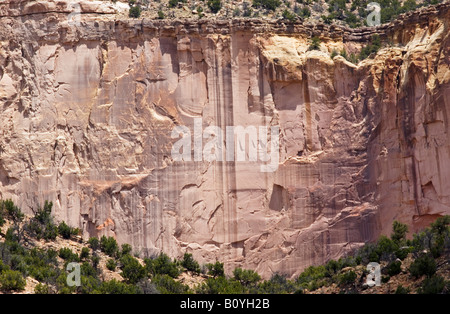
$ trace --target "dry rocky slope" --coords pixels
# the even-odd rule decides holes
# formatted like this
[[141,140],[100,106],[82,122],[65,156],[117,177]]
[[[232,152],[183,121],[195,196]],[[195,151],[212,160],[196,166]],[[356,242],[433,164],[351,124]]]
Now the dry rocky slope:
[[[0,2],[0,198],[12,198],[27,214],[46,200],[53,201],[55,217],[83,230],[83,238],[106,235],[115,237],[121,243],[128,243],[145,255],[163,251],[176,258],[189,251],[200,263],[223,261],[228,272],[236,267],[253,269],[266,278],[277,271],[294,277],[309,265],[324,263],[390,232],[393,219],[408,224],[412,233],[450,211],[450,78],[449,2],[402,16],[392,23],[378,27],[352,30],[335,26],[248,19],[218,20],[168,20],[132,19],[120,15],[115,6],[96,1],[80,1],[81,15],[74,14],[69,1],[10,1]],[[279,126],[279,166],[275,172],[261,172],[260,162],[174,161],[171,156],[172,145],[179,139],[170,137],[174,126],[187,126],[194,134],[194,118],[202,118],[203,126],[244,126]],[[379,34],[384,46],[374,57],[354,65],[340,56],[329,57],[333,49],[356,53],[369,42],[372,34]],[[312,36],[321,37],[320,50],[308,51]]]

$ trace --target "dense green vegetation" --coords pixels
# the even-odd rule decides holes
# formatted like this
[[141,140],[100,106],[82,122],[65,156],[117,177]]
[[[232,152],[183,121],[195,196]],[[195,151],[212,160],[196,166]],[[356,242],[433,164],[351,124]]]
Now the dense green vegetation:
[[170,0],[166,2],[150,2],[146,0],[129,0],[129,18],[139,18],[144,11],[148,11],[152,18],[161,19],[173,18],[182,11],[184,17],[187,10],[201,18],[206,14],[215,15],[220,12],[221,17],[226,18],[240,17],[255,18],[269,17],[275,19],[282,19],[294,22],[299,18],[304,19],[312,18],[316,21],[320,20],[327,24],[336,23],[354,28],[368,26],[367,18],[372,16],[374,8],[367,5],[373,2],[380,4],[379,23],[386,23],[394,20],[401,14],[426,6],[441,3],[442,0],[421,1],[417,0],[379,0],[375,1],[369,0],[296,0],[292,2],[288,0],[254,0],[234,1],[230,4],[223,0],[206,0],[199,2],[187,0]]
[[129,18],[139,18],[144,11],[149,12],[153,18],[159,19],[174,18],[177,12],[190,10],[200,18],[208,14],[215,15],[221,12],[221,16],[225,18],[242,17],[258,18],[267,17],[295,21],[299,18],[306,19],[313,17],[315,22],[319,19],[326,24],[336,23],[354,28],[368,26],[367,18],[374,12],[372,7],[368,7],[368,3],[377,2],[380,6],[380,23],[386,23],[394,20],[401,14],[426,6],[440,3],[444,0],[421,1],[417,0],[379,0],[375,1],[369,0],[296,0],[292,2],[288,0],[255,0],[233,1],[229,7],[226,0],[206,0],[202,1],[178,0],[170,0],[166,2],[151,2],[147,0],[129,0]]
[[[322,18],[325,23],[331,23],[335,21],[339,21],[343,22],[352,28],[364,26],[367,26],[366,17],[373,11],[367,10],[367,4],[375,1],[370,0],[355,0],[351,1],[345,0],[326,0],[329,6],[328,9],[328,14],[322,15]],[[381,12],[380,10],[380,22],[385,23],[393,20],[400,14],[417,9],[417,8],[431,4],[436,4],[442,2],[441,0],[424,1],[420,4],[415,1],[417,0],[407,0],[403,2],[399,0],[378,0],[374,2],[380,3]]]
[[221,0],[208,0],[207,4],[212,13],[216,13],[222,8],[222,4]]
[[314,37],[311,39],[311,43],[308,49],[309,51],[314,50],[320,50],[320,47],[321,41],[319,37]]
[[169,0],[169,4],[168,2],[169,8],[173,8],[177,6],[179,5],[177,4],[184,1],[178,0]]
[[165,19],[165,14],[162,10],[158,10],[158,19]]
[[135,3],[135,2],[136,1],[132,0],[130,1],[129,2],[130,7],[129,12],[129,17],[135,18],[139,18],[142,12],[142,9],[140,5]]
[[281,4],[281,1],[279,0],[253,0],[253,6],[257,8],[263,8],[267,10],[272,11],[276,10]]
[[293,13],[289,10],[285,9],[282,14],[283,19],[285,19],[291,21],[295,21],[297,17],[296,14]]
[[[269,280],[262,280],[259,274],[252,270],[235,268],[230,276],[226,275],[223,263],[218,261],[201,266],[188,252],[180,260],[172,259],[163,253],[142,260],[132,255],[132,247],[128,244],[119,245],[113,237],[90,238],[75,251],[68,246],[63,246],[59,250],[39,248],[30,244],[32,239],[43,241],[53,241],[58,237],[65,240],[75,240],[80,230],[72,228],[63,221],[56,225],[51,214],[52,202],[47,202],[36,210],[33,217],[26,219],[20,209],[10,200],[0,201],[0,226],[9,225],[0,242],[0,290],[22,292],[26,285],[26,276],[38,280],[33,292],[41,294],[56,293],[60,294],[75,293],[83,294],[190,293],[206,294],[233,293],[245,294],[250,293],[307,293],[323,287],[331,287],[341,293],[355,293],[364,289],[362,285],[367,274],[366,266],[370,261],[382,264],[382,283],[390,282],[391,277],[402,275],[417,283],[413,288],[399,285],[394,292],[398,294],[412,293],[450,293],[450,282],[445,279],[439,271],[443,264],[438,261],[447,261],[450,253],[450,216],[441,217],[411,239],[406,238],[408,231],[407,225],[394,221],[391,236],[381,236],[376,243],[368,243],[350,256],[330,261],[323,265],[307,267],[297,278],[291,280],[280,274],[274,274]],[[81,286],[69,286],[67,265],[72,262],[80,264],[81,278]],[[198,284],[190,287],[178,281],[179,276],[186,272],[199,278]],[[104,281],[103,272],[107,270],[121,274],[122,280],[113,279]],[[413,259],[406,270],[403,264],[407,258]],[[104,269],[100,268],[101,254],[104,260]]]
[[358,57],[359,60],[363,60],[370,56],[372,53],[376,54],[381,47],[381,40],[379,36],[380,35],[375,34],[371,36],[371,41],[369,44],[362,48],[362,49]]
[[[339,54],[347,60],[355,64],[359,63],[358,62],[370,57],[374,56],[382,47],[381,39],[380,39],[379,35],[375,34],[371,36],[371,38],[369,43],[361,49],[361,50],[359,54],[353,54],[355,53],[348,54],[346,50],[342,49],[339,53],[335,50],[332,51],[330,57],[333,58]],[[312,50],[312,46],[310,46],[310,50]]]

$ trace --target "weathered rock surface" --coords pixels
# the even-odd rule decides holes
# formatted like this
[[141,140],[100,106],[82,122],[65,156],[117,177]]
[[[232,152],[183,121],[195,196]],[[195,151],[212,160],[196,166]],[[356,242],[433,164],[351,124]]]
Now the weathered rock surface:
[[[6,1],[0,5],[0,197],[13,199],[28,213],[45,200],[53,201],[56,218],[83,229],[84,237],[111,235],[146,254],[155,254],[161,250],[176,258],[189,251],[202,263],[218,260],[225,262],[228,270],[237,266],[254,269],[268,278],[274,271],[294,276],[311,264],[322,263],[389,232],[394,219],[409,224],[411,232],[418,230],[437,216],[450,213],[450,139],[449,135],[450,93],[449,4],[432,7],[376,29],[351,30],[322,25],[311,26],[252,20],[214,21],[160,21],[116,19],[114,7],[81,0],[81,14],[75,18],[66,1]],[[261,172],[262,161],[175,161],[170,151],[179,137],[171,138],[175,126],[188,126],[194,140],[196,118],[201,118],[203,131],[209,126],[270,127],[280,127],[278,169],[273,172]],[[331,49],[359,49],[376,32],[388,45],[373,58],[354,65],[340,56],[330,59]],[[321,51],[308,51],[309,38],[319,34],[322,39]]]

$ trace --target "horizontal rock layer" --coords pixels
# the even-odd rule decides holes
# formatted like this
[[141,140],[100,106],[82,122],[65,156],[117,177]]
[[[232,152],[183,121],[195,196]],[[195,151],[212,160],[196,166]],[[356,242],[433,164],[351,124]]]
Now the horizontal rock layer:
[[[2,198],[12,198],[29,214],[46,200],[53,201],[55,218],[82,229],[84,237],[110,235],[148,256],[163,251],[175,258],[189,251],[202,263],[223,260],[228,271],[237,266],[256,270],[266,278],[276,272],[294,276],[310,265],[336,258],[383,234],[389,234],[393,219],[407,223],[414,232],[438,216],[450,213],[450,187],[446,179],[450,174],[449,117],[450,102],[449,15],[448,4],[430,7],[377,28],[352,30],[323,25],[308,25],[256,20],[208,21],[161,21],[117,19],[115,6],[81,0],[81,14],[74,14],[68,1],[11,1],[0,4],[0,194]],[[221,141],[229,148],[233,143],[225,143],[227,125],[258,130],[280,128],[276,171],[263,172],[261,167],[275,161],[275,155],[263,162],[258,154],[255,161],[250,161],[252,145],[241,147],[247,154],[244,161],[229,159],[222,150],[223,161],[194,160],[196,148],[192,142],[192,161],[177,161],[172,152],[180,131],[187,127],[193,142],[198,131],[205,136],[201,150],[212,138],[206,131],[219,127],[223,132]],[[329,58],[332,49],[357,53],[376,32],[386,45],[375,57],[353,65],[340,56]],[[321,51],[309,51],[310,37],[321,36]]]

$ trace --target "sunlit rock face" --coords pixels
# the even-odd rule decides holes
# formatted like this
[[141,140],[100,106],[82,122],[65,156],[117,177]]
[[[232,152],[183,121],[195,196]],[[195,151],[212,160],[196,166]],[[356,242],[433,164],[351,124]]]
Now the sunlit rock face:
[[[216,21],[160,21],[117,19],[115,6],[82,0],[80,15],[73,15],[69,3],[62,1],[12,1],[0,5],[0,192],[1,198],[12,198],[28,214],[45,200],[53,201],[55,217],[83,230],[83,237],[112,235],[121,243],[128,243],[144,256],[163,251],[176,258],[189,251],[201,263],[223,261],[228,272],[236,267],[255,269],[266,279],[276,272],[294,276],[310,265],[337,258],[382,234],[390,234],[393,219],[407,223],[414,232],[441,215],[450,213],[450,142],[448,121],[450,117],[449,5],[433,7],[376,29],[355,30],[252,20]],[[333,49],[357,52],[377,32],[386,45],[374,57],[354,65],[340,56],[329,57]],[[314,34],[322,38],[320,50],[309,51],[310,39]]]

